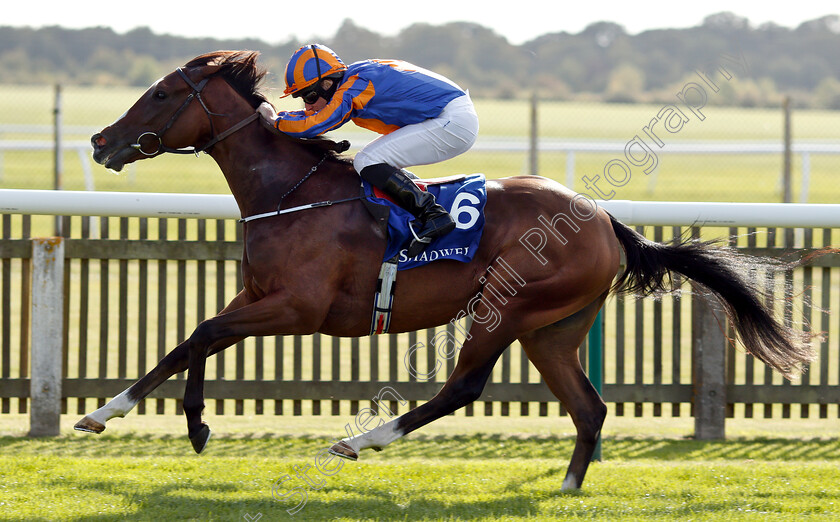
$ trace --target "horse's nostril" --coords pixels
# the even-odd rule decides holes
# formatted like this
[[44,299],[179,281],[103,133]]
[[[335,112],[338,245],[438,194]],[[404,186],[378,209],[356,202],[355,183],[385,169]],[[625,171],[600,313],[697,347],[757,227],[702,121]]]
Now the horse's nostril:
[[100,134],[94,134],[96,135],[92,136],[91,141],[95,146],[99,147],[103,147],[107,142],[107,140]]

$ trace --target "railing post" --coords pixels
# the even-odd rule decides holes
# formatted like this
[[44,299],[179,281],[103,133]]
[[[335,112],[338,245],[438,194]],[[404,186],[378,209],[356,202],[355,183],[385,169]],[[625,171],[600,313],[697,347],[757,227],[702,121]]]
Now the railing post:
[[695,438],[699,440],[725,439],[725,415],[726,405],[725,360],[726,344],[725,333],[726,317],[720,308],[720,304],[712,295],[703,295],[696,291],[692,295],[692,347],[693,393],[695,428]]
[[[55,84],[54,126],[54,190],[63,190],[63,176],[64,166],[63,161],[62,106],[61,84]],[[61,235],[61,217],[56,215],[54,234]]]
[[32,239],[31,331],[30,428],[29,436],[58,436],[61,407],[63,309],[64,243],[61,237]]
[[791,123],[791,100],[789,96],[786,96],[783,101],[783,142],[784,146],[783,157],[783,196],[782,198],[784,203],[790,203],[793,201],[792,190],[792,162],[791,158],[792,152]]
[[532,95],[530,102],[530,113],[529,152],[529,174],[535,176],[539,174],[538,157],[538,102],[536,90]]
[[[597,314],[594,324],[589,330],[588,345],[588,374],[590,381],[598,394],[602,396],[604,370],[603,365],[604,333],[604,313],[603,308]],[[601,461],[602,457],[602,445],[600,433],[592,459],[594,461]]]

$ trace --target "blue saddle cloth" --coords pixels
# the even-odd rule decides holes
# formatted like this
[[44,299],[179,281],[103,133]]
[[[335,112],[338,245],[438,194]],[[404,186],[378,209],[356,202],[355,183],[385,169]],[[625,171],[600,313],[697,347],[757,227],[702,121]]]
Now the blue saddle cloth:
[[414,236],[408,226],[415,219],[411,214],[394,203],[381,192],[362,179],[363,193],[366,199],[372,203],[385,206],[390,209],[387,228],[388,232],[388,241],[383,261],[387,261],[395,257],[398,261],[398,271],[418,267],[433,261],[446,259],[467,262],[471,261],[478,247],[481,237],[485,221],[483,210],[486,202],[485,176],[481,173],[437,180],[415,180],[418,186],[425,189],[434,195],[438,203],[448,210],[456,222],[456,228],[450,233],[436,239],[418,256],[411,258],[407,257],[407,250]]

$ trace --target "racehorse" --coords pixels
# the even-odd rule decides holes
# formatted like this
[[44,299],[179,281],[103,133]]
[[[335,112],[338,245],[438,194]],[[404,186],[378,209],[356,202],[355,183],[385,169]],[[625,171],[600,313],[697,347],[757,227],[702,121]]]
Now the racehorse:
[[[715,243],[680,238],[668,244],[654,243],[620,222],[590,200],[545,177],[523,176],[487,181],[486,221],[479,246],[470,263],[444,260],[400,272],[389,331],[395,333],[430,328],[469,315],[472,319],[453,371],[437,395],[424,404],[365,433],[333,444],[331,452],[355,460],[362,449],[379,448],[478,399],[499,356],[517,339],[549,387],[571,415],[577,431],[576,443],[562,489],[580,489],[608,409],[579,364],[578,349],[610,292],[650,295],[672,290],[671,273],[679,273],[718,296],[747,351],[787,377],[803,369],[812,359],[811,336],[781,323],[746,272],[755,267],[775,267],[770,261],[743,256]],[[189,437],[196,452],[203,451],[211,432],[202,420],[205,359],[249,336],[324,334],[356,337],[370,334],[372,300],[385,246],[385,233],[358,197],[361,181],[339,145],[329,139],[299,140],[279,134],[260,123],[254,110],[267,99],[258,91],[265,72],[256,66],[258,52],[220,51],[199,56],[154,83],[121,118],[92,137],[95,161],[117,172],[129,163],[171,152],[204,152],[212,156],[224,174],[243,217],[276,212],[280,201],[285,209],[320,202],[342,202],[243,223],[242,289],[219,314],[200,323],[193,333],[132,386],[76,424],[76,429],[100,433],[108,419],[126,414],[142,399],[176,372],[188,371],[183,404]],[[625,270],[619,275],[621,250],[626,256]]]

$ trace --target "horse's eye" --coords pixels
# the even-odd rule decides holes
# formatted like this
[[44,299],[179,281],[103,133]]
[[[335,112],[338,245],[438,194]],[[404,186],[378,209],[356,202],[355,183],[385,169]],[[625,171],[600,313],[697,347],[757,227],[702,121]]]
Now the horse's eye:
[[157,90],[154,94],[154,97],[159,100],[162,100],[166,99],[167,95],[165,92],[161,90]]

